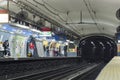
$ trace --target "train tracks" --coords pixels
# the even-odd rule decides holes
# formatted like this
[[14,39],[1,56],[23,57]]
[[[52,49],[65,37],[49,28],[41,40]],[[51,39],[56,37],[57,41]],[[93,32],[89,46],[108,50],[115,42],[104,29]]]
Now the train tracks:
[[91,71],[92,70],[93,70],[97,67],[99,67],[97,66],[101,64],[90,63],[92,64],[85,63],[85,64],[76,65],[68,66],[61,68],[50,71],[48,71],[36,74],[32,75],[24,76],[18,78],[10,79],[8,80],[76,80],[77,77],[82,75],[86,73]]

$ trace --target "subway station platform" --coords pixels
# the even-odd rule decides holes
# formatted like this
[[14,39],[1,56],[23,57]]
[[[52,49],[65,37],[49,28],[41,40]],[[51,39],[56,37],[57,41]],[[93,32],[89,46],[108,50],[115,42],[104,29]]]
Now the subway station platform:
[[120,57],[119,56],[115,56],[103,69],[100,73],[96,79],[97,80],[120,80]]

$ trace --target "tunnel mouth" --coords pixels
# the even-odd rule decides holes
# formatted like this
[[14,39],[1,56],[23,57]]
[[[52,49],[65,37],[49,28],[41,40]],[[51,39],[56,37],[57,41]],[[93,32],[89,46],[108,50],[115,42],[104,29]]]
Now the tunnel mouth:
[[109,37],[99,35],[101,36],[96,35],[98,36],[93,35],[95,36],[89,36],[81,39],[79,44],[80,54],[79,54],[83,59],[84,60],[88,62],[101,62],[99,61],[109,62],[113,57],[117,55],[117,45],[114,39],[113,39]]

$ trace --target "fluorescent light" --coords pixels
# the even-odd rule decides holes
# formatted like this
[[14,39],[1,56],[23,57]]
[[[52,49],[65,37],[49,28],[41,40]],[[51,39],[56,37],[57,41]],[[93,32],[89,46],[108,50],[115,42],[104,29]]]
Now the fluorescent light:
[[9,32],[12,34],[14,34],[14,32]]
[[118,40],[118,43],[120,43],[120,40]]
[[66,40],[68,42],[71,40]]
[[29,29],[29,27],[23,25],[17,24],[16,25],[16,26],[27,29]]
[[40,31],[35,29],[31,29],[32,31],[40,33]]
[[29,29],[29,27],[23,25],[12,23],[9,24],[22,28]]
[[62,41],[60,41],[58,42],[62,44]]
[[54,39],[52,39],[52,42],[56,42],[56,40]]
[[70,41],[70,43],[75,43],[72,41]]

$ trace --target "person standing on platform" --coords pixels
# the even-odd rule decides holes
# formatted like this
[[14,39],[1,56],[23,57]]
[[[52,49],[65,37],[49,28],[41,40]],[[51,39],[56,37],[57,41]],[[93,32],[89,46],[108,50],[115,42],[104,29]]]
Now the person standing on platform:
[[65,45],[64,48],[64,56],[68,57],[67,56],[67,45]]
[[34,49],[35,47],[33,43],[31,42],[30,41],[29,47],[31,55],[32,57],[34,54]]
[[4,56],[10,56],[10,52],[9,45],[9,41],[7,40],[5,40],[4,44],[3,42],[4,52]]
[[49,55],[49,46],[47,46],[45,51],[46,53],[46,57],[50,56]]
[[59,54],[59,48],[57,47],[55,47],[55,51],[53,52],[55,52],[55,56],[58,56]]

